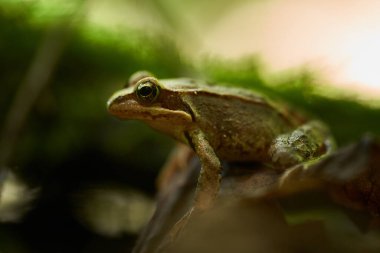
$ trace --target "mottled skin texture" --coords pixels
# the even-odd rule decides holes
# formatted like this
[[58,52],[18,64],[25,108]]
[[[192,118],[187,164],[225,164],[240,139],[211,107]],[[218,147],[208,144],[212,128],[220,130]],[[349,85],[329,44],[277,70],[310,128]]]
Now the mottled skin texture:
[[281,134],[288,132],[295,126],[266,103],[259,103],[249,100],[245,100],[240,97],[226,95],[222,97],[208,92],[198,92],[196,96],[192,95],[184,95],[183,100],[192,109],[197,125],[205,135],[219,158],[228,161],[259,161],[270,162],[271,159],[268,151],[274,139]]
[[[110,113],[121,119],[135,119],[144,121],[152,127],[173,137],[178,140],[191,146],[200,158],[202,166],[195,198],[195,209],[205,209],[209,207],[218,194],[220,184],[221,160],[230,161],[256,161],[265,163],[276,169],[281,169],[322,156],[331,150],[333,145],[327,129],[323,124],[318,122],[306,123],[304,119],[297,114],[291,112],[283,106],[279,106],[259,95],[245,90],[216,86],[209,86],[204,83],[189,79],[176,79],[158,80],[146,72],[139,72],[131,77],[130,86],[115,93],[108,102],[108,109]],[[146,89],[142,86],[149,86],[152,90]]]

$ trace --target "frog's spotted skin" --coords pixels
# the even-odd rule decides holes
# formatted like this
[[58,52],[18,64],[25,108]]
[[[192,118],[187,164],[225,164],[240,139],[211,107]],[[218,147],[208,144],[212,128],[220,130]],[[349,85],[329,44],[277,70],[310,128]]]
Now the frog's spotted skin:
[[292,132],[280,135],[274,141],[268,153],[271,155],[273,164],[276,164],[278,169],[282,169],[287,168],[293,165],[301,163],[305,161],[310,161],[314,159],[318,159],[332,151],[336,147],[332,139],[326,137],[329,133],[328,128],[322,123],[318,121],[313,121],[301,126]]
[[131,79],[129,87],[116,92],[108,101],[108,109],[111,114],[122,119],[133,119],[142,120],[152,127],[173,137],[178,140],[191,146],[200,158],[202,165],[195,201],[195,207],[202,209],[209,207],[218,193],[221,168],[220,160],[231,161],[256,161],[266,163],[277,169],[284,169],[290,166],[322,156],[332,148],[328,145],[333,141],[326,127],[316,121],[307,123],[305,119],[287,109],[287,107],[273,103],[263,96],[246,90],[217,86],[210,86],[203,82],[185,78],[159,80],[145,72],[136,73]]

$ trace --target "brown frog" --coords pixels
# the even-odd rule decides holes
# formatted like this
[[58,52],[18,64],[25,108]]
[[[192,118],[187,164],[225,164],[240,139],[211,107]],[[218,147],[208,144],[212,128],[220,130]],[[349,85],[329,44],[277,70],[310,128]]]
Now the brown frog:
[[121,119],[134,119],[143,121],[155,129],[167,134],[192,147],[200,159],[202,165],[195,197],[194,207],[198,210],[204,210],[211,206],[217,195],[220,187],[221,160],[235,162],[245,162],[254,161],[264,163],[275,169],[284,170],[296,164],[314,162],[332,151],[334,147],[334,142],[326,126],[317,120],[308,121],[283,105],[278,104],[271,101],[263,96],[248,90],[207,84],[201,81],[186,78],[170,79],[159,79],[146,72],[138,72],[132,76],[129,82],[129,86],[114,93],[108,102],[108,111],[113,115]]

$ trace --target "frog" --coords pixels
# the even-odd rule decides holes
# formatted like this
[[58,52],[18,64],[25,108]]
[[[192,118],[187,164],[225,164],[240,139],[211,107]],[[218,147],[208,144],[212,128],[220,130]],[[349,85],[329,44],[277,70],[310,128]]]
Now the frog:
[[115,92],[109,99],[107,103],[108,113],[122,120],[139,120],[147,124],[154,129],[168,135],[192,148],[200,160],[201,168],[194,197],[193,206],[194,210],[207,210],[213,205],[219,193],[221,183],[222,163],[227,162],[249,162],[265,164],[269,169],[284,171],[296,165],[315,162],[330,154],[334,150],[335,144],[329,129],[325,124],[318,120],[310,119],[303,114],[280,102],[276,102],[268,97],[253,90],[215,84],[193,78],[181,78],[159,79],[147,71],[139,71],[132,75],[125,87]]

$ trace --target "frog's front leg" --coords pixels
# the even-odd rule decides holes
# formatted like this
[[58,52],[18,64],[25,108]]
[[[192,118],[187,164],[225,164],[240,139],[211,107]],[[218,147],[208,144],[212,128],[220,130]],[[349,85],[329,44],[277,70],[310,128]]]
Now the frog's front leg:
[[203,211],[211,207],[217,196],[220,188],[221,174],[222,169],[220,160],[216,155],[212,147],[207,140],[203,132],[199,130],[194,130],[185,134],[190,146],[194,149],[200,160],[201,164],[201,169],[195,193],[194,204],[191,208],[172,228],[169,234],[167,243],[169,244],[175,240],[180,234],[192,216],[194,212]]
[[312,121],[301,126],[292,132],[280,135],[273,142],[269,150],[269,153],[274,167],[282,170],[290,167],[290,166],[317,159],[322,157],[330,153],[334,150],[335,146],[334,142],[327,127],[322,122],[316,121]]
[[199,158],[201,162],[201,169],[195,194],[194,202],[194,206],[195,210],[205,210],[211,207],[218,194],[220,188],[221,174],[222,168],[221,163],[214,150],[210,144],[207,140],[203,132],[199,130],[195,130],[188,133],[187,136],[189,143],[195,151]]

